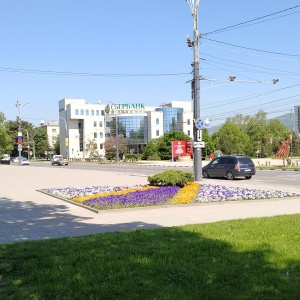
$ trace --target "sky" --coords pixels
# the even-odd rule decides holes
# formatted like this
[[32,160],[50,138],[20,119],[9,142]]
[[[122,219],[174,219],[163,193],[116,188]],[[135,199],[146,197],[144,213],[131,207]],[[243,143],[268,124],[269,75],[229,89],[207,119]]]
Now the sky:
[[[0,2],[0,36],[1,40],[0,57],[0,110],[8,120],[16,120],[18,113],[17,102],[21,104],[21,119],[38,126],[41,120],[47,121],[58,120],[58,101],[66,97],[84,99],[89,103],[110,103],[142,103],[146,106],[156,106],[173,101],[191,101],[191,89],[193,50],[186,45],[186,33],[193,37],[193,18],[189,7],[185,0],[113,0],[108,1],[102,0],[13,0]],[[253,115],[261,109],[268,113],[267,117],[272,118],[292,111],[293,107],[300,104],[300,44],[299,39],[300,1],[258,0],[247,1],[235,0],[201,0],[198,12],[198,29],[201,36],[199,50],[201,79],[200,86],[200,118],[210,118],[210,126],[216,126],[237,114]],[[236,76],[234,83],[228,80],[229,76]],[[276,85],[272,83],[272,79],[280,79]]]

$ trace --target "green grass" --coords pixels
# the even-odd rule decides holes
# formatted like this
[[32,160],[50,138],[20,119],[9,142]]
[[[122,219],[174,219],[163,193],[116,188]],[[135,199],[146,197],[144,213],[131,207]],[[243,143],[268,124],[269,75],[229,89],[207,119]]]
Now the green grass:
[[300,291],[300,214],[294,215],[221,222],[217,223],[111,233],[75,238],[68,238],[0,245],[0,299],[144,299],[173,299],[299,299]]

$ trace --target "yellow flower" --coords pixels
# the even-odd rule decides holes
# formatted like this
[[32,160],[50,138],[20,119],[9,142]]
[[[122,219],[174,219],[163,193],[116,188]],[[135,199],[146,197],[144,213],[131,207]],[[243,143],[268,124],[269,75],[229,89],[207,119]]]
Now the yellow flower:
[[173,199],[172,202],[172,204],[185,204],[193,202],[193,200],[197,194],[200,185],[198,184],[200,183],[193,182],[191,183],[189,183],[181,189]]

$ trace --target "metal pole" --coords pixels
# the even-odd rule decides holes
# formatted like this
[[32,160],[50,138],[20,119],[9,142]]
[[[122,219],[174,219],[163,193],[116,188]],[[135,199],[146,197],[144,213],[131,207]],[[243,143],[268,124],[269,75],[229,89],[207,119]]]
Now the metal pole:
[[[16,107],[18,108],[18,118],[19,122],[18,131],[18,138],[20,133],[21,134],[21,138],[22,138],[21,127],[21,110],[22,104],[17,101]],[[20,166],[22,165],[21,160],[22,143],[22,140],[20,145],[18,142],[18,165]]]
[[[199,65],[199,44],[198,21],[198,9],[200,0],[186,0],[192,12],[194,28],[193,33],[194,41],[191,43],[193,47],[194,52],[193,75],[193,117],[194,121],[193,132],[193,141],[198,143],[198,130],[195,126],[195,121],[200,118],[200,88]],[[193,164],[194,178],[196,182],[202,180],[202,151],[200,147],[195,147],[195,143],[193,149]]]
[[118,140],[118,125],[117,112],[115,116],[116,118],[116,163],[119,163],[119,147],[118,143],[119,145]]
[[64,120],[65,126],[65,150],[67,150],[66,152],[67,154],[67,160],[69,160],[69,148],[68,150],[69,143],[68,133],[67,122],[65,118],[61,117],[58,117]]
[[24,131],[25,129],[27,136],[27,149],[28,153],[27,151],[28,155],[28,162],[30,160],[29,151],[28,151],[30,147],[29,144],[29,134],[27,129],[23,128]]

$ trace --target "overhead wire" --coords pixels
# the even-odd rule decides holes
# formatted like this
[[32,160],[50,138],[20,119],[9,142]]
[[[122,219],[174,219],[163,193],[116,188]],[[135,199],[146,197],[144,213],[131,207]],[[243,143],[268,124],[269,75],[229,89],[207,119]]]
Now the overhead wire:
[[[285,12],[291,10],[295,9],[299,7],[300,7],[300,5],[299,5],[292,7],[279,11],[266,15],[259,17],[246,21],[232,25],[219,29],[209,32],[204,34],[205,36],[218,33],[223,31],[231,29],[232,30],[241,25],[247,24],[255,21],[270,17],[271,16]],[[250,23],[249,27],[251,25]]]

